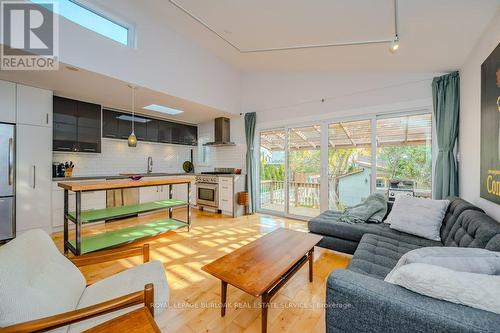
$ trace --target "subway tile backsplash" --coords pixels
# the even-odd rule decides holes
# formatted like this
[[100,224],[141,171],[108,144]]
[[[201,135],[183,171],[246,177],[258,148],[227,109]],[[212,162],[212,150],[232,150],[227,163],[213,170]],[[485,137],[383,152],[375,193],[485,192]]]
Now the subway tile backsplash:
[[59,162],[72,161],[75,165],[73,176],[109,175],[115,175],[121,173],[142,173],[147,171],[147,159],[150,155],[153,159],[153,172],[173,172],[171,173],[183,172],[182,166],[183,162],[190,160],[190,151],[193,150],[193,163],[197,166],[197,147],[182,146],[139,142],[136,148],[129,148],[126,140],[116,140],[102,138],[102,154],[67,153],[53,152],[53,162]]

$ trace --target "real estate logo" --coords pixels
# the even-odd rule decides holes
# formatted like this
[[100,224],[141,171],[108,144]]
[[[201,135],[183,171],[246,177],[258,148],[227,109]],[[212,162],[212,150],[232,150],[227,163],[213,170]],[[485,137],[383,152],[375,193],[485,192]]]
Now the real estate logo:
[[39,2],[35,3],[28,1],[1,1],[1,55],[0,70],[58,70],[58,17],[55,13],[55,3],[50,1],[42,3]]

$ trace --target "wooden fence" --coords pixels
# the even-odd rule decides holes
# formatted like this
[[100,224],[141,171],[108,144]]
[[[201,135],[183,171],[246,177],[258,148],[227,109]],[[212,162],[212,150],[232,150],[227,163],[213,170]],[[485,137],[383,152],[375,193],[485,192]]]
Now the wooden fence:
[[[290,182],[289,194],[290,198],[290,205],[297,207],[302,207],[319,208],[320,204],[320,183],[304,182]],[[262,180],[260,183],[260,201],[262,207],[275,204],[284,205],[286,199],[284,181]]]

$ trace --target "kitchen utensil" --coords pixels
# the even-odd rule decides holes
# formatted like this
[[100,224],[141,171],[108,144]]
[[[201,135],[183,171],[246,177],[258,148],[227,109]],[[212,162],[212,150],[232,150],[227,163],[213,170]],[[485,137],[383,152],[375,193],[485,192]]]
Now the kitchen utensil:
[[194,171],[194,167],[192,162],[188,161],[185,161],[182,166],[184,171],[187,173],[192,173]]

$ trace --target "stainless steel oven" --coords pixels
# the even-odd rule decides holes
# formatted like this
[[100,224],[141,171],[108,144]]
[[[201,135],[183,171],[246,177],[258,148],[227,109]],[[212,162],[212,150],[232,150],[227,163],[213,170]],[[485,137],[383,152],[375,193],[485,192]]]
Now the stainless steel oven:
[[214,176],[197,176],[196,178],[197,204],[203,206],[218,208],[218,177]]

